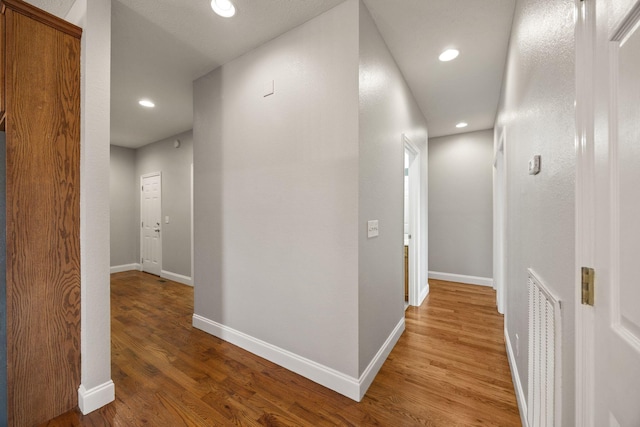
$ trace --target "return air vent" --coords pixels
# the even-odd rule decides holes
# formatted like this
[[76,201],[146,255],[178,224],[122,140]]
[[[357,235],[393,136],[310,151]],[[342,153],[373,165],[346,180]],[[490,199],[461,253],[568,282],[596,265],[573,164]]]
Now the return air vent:
[[529,294],[528,313],[529,331],[527,415],[529,427],[550,427],[560,425],[560,407],[559,403],[560,391],[560,349],[561,303],[536,276],[532,269],[528,269],[528,288]]

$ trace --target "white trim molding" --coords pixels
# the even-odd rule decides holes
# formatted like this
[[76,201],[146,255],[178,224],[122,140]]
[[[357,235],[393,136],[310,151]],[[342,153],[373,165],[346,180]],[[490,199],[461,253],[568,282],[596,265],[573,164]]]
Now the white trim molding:
[[528,420],[527,405],[525,396],[517,366],[509,334],[505,325],[504,332],[505,342],[509,364],[516,395],[516,398],[520,414],[522,426],[525,427],[529,427]]
[[424,286],[420,293],[418,302],[417,306],[421,306],[424,301],[429,293],[430,289],[428,282],[427,281],[426,286]]
[[93,411],[102,407],[115,400],[115,386],[112,380],[106,382],[88,390],[81,384],[78,390],[78,406],[83,415],[86,415]]
[[192,278],[187,276],[182,275],[163,270],[161,270],[161,274],[160,277],[180,283],[191,286],[193,286]]
[[405,321],[404,316],[400,321],[360,377],[356,378],[345,374],[326,366],[236,330],[204,317],[193,314],[193,326],[272,362],[354,400],[360,401],[384,362],[398,340],[405,328]]
[[110,269],[110,274],[128,271],[142,271],[142,267],[141,264],[137,263],[131,263],[133,264],[128,264],[115,266],[111,266]]
[[447,281],[476,285],[484,286],[493,287],[493,278],[488,278],[447,273],[429,271],[428,276],[431,279]]

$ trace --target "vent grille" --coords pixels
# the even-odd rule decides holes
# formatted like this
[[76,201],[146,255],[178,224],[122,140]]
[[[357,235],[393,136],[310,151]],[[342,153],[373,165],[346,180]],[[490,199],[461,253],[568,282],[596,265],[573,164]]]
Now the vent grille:
[[560,423],[560,407],[558,403],[560,380],[560,369],[559,365],[560,357],[560,313],[561,303],[537,277],[530,268],[528,274],[528,284],[529,298],[528,311],[529,333],[527,419],[530,427],[551,427]]

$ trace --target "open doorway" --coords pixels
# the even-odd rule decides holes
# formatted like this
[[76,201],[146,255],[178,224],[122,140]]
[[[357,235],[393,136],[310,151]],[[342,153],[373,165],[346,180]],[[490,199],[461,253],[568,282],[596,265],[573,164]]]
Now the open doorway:
[[404,153],[404,232],[405,278],[404,283],[405,291],[405,307],[409,305],[419,305],[419,284],[421,283],[420,272],[421,249],[419,236],[421,235],[420,224],[420,151],[418,147],[412,143],[406,135],[403,135]]

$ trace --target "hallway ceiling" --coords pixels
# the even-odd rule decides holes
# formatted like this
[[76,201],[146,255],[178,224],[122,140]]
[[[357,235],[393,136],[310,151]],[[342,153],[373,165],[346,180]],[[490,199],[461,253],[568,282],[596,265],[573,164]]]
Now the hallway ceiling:
[[[193,120],[192,87],[193,80],[339,4],[344,0],[234,0],[238,13],[231,19],[220,18],[213,13],[207,0],[112,0],[112,59],[111,140],[114,145],[136,148],[191,129]],[[426,117],[430,137],[491,128],[495,118],[500,92],[515,0],[364,0]],[[28,0],[33,4],[59,16],[65,16],[74,0]],[[448,47],[454,47],[462,51],[458,59],[445,63],[438,61],[437,56]],[[144,109],[138,105],[139,98],[151,98],[157,106],[152,109]],[[470,123],[466,129],[456,129],[455,124],[461,121]]]

